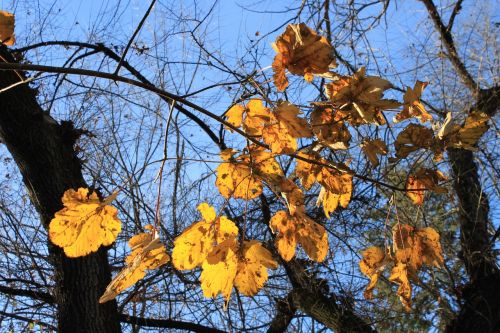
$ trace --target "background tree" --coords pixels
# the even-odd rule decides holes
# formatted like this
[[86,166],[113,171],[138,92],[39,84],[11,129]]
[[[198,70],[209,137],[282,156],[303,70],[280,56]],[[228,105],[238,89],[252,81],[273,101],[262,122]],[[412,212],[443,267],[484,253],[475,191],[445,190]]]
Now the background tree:
[[[412,205],[405,194],[374,182],[355,179],[353,196],[347,209],[338,209],[328,220],[314,204],[319,188],[307,193],[308,213],[326,226],[331,246],[326,261],[318,265],[301,254],[272,273],[264,289],[253,298],[234,294],[225,312],[222,299],[204,299],[199,287],[199,271],[181,272],[166,264],[114,301],[99,306],[96,302],[113,275],[124,265],[127,240],[149,223],[159,220],[161,237],[171,252],[174,238],[199,217],[195,206],[207,200],[239,225],[249,239],[257,238],[272,247],[272,235],[267,225],[272,215],[283,206],[270,190],[250,202],[223,199],[214,184],[220,149],[244,146],[245,138],[228,132],[219,121],[231,106],[253,98],[284,99],[299,105],[307,116],[313,111],[308,102],[326,100],[323,79],[317,78],[310,84],[289,75],[290,87],[282,94],[273,86],[271,65],[274,52],[269,46],[289,23],[305,22],[333,44],[339,73],[348,76],[364,65],[368,73],[389,79],[401,93],[417,79],[430,82],[423,95],[426,108],[441,122],[450,110],[459,124],[471,111],[481,110],[494,118],[498,103],[498,53],[493,3],[460,1],[391,3],[387,1],[345,2],[313,1],[267,4],[246,3],[237,8],[224,2],[209,4],[193,2],[132,4],[106,3],[75,12],[75,7],[62,3],[34,5],[32,1],[23,1],[8,9],[16,14],[17,45],[2,49],[2,62],[1,91],[0,135],[4,144],[0,203],[1,217],[2,274],[0,278],[2,327],[18,330],[35,326],[61,331],[106,332],[127,331],[170,329],[241,331],[305,331],[330,329],[341,332],[364,331],[421,331],[431,329],[455,331],[494,331],[499,326],[498,273],[495,245],[498,237],[498,203],[496,138],[494,120],[474,153],[463,149],[449,150],[439,168],[448,172],[450,195],[432,195],[421,209]],[[358,269],[361,250],[371,245],[383,245],[391,236],[391,226],[397,221],[420,227],[431,226],[440,231],[446,267],[426,270],[414,291],[413,312],[407,315],[395,294],[395,287],[386,280],[380,281],[375,301],[365,301],[361,295],[367,281]],[[98,189],[103,197],[120,188],[117,204],[124,227],[113,247],[80,259],[69,259],[48,241],[46,227],[61,206],[63,191],[82,186]],[[351,149],[327,151],[326,159],[347,163],[358,174],[402,188],[409,172],[432,164],[432,154],[423,151],[395,164],[382,157],[380,166],[372,169],[359,148],[363,138],[384,138],[394,156],[393,143],[406,122],[388,126],[351,128]],[[261,24],[234,27],[237,13]],[[293,158],[281,157],[278,162],[287,173],[293,172]],[[165,160],[160,190],[157,174]],[[299,146],[308,147],[305,139]]]

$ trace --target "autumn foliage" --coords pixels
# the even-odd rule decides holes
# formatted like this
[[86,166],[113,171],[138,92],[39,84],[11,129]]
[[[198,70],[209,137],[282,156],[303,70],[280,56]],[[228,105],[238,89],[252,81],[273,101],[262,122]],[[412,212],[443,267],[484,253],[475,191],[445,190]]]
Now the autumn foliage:
[[[228,301],[234,287],[243,295],[251,296],[257,294],[268,279],[268,269],[277,269],[280,261],[286,262],[298,255],[301,248],[310,260],[321,262],[329,256],[328,233],[326,227],[310,216],[306,208],[305,193],[320,193],[314,197],[328,219],[335,210],[348,208],[353,191],[353,178],[360,177],[345,164],[336,163],[324,157],[326,151],[345,150],[351,146],[351,130],[361,126],[377,126],[389,124],[385,112],[394,112],[393,123],[416,119],[399,132],[392,148],[381,138],[363,138],[360,147],[372,169],[379,167],[381,157],[389,155],[389,161],[397,161],[419,151],[432,152],[437,162],[448,148],[475,149],[475,145],[487,128],[488,117],[481,113],[471,113],[462,125],[454,124],[450,116],[435,130],[425,125],[433,120],[420,98],[428,82],[417,81],[412,88],[408,87],[400,102],[385,96],[393,86],[388,80],[367,74],[364,66],[350,76],[331,72],[336,66],[333,49],[327,40],[302,23],[289,25],[273,45],[276,55],[272,64],[274,84],[279,92],[289,87],[288,74],[301,76],[309,83],[318,75],[325,80],[325,101],[311,103],[312,111],[306,116],[298,106],[286,101],[255,98],[231,106],[224,115],[230,130],[239,129],[246,135],[246,146],[224,149],[220,154],[221,162],[216,170],[215,186],[225,200],[255,200],[264,193],[274,193],[283,207],[271,217],[268,225],[274,236],[273,242],[266,243],[246,237],[234,222],[206,203],[197,206],[202,218],[188,227],[175,239],[172,251],[172,264],[178,271],[201,269],[200,280],[205,297],[216,297],[220,294]],[[380,247],[372,246],[361,252],[360,271],[370,279],[364,295],[369,300],[383,272],[390,272],[387,278],[398,286],[396,292],[407,311],[411,310],[412,282],[418,281],[418,274],[423,266],[442,267],[443,259],[438,233],[431,227],[422,228],[397,222],[392,227],[392,246]],[[63,209],[56,214],[50,225],[49,235],[52,242],[63,249],[68,257],[84,256],[114,242],[122,227],[116,209],[110,205],[113,198],[101,200],[94,191],[82,189],[68,189],[62,197]],[[170,259],[155,227],[147,226],[148,232],[133,236],[128,243],[132,251],[126,260],[126,265],[110,284],[100,301],[108,301],[145,276],[147,270],[158,269]],[[405,188],[400,188],[415,205],[423,205],[429,192],[446,193],[446,177],[441,171],[428,167],[412,171],[408,176]],[[292,172],[283,169],[278,159],[282,155],[293,159]],[[301,140],[308,143],[299,149]]]

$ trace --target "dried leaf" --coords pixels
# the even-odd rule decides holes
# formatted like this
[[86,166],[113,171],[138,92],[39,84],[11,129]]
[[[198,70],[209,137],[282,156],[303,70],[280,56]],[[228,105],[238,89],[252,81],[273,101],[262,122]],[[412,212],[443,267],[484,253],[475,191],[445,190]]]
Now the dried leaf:
[[403,97],[404,101],[403,110],[393,118],[393,122],[396,123],[409,118],[414,117],[418,119],[423,123],[432,120],[432,116],[427,112],[424,106],[420,101],[421,96],[423,91],[428,84],[428,82],[416,81],[413,89],[408,87]]
[[415,124],[410,124],[398,135],[394,145],[395,145],[396,155],[399,158],[404,158],[408,156],[411,152],[418,150],[422,148],[431,148],[434,143],[434,135],[432,130],[421,125]]
[[160,241],[156,233],[156,237],[151,233],[142,233],[132,237],[129,241],[129,245],[133,252],[126,258],[126,267],[112,280],[99,300],[99,303],[104,303],[115,298],[120,293],[134,284],[145,276],[147,270],[151,270],[156,269],[165,264],[170,260],[165,247]]
[[15,19],[14,14],[6,11],[0,11],[0,42],[8,46],[14,45],[15,41],[14,29],[15,23]]
[[359,263],[360,271],[371,279],[365,290],[364,295],[365,299],[372,299],[373,295],[373,291],[382,272],[385,266],[385,253],[383,249],[378,247],[372,247],[365,249],[362,253],[362,259]]
[[361,143],[361,147],[363,151],[369,160],[373,167],[377,167],[379,164],[379,160],[377,155],[386,155],[388,151],[386,145],[384,141],[380,139],[376,139],[374,140],[364,140],[362,144]]
[[343,120],[342,115],[338,112],[334,112],[332,108],[324,107],[316,107],[311,114],[311,128],[321,144],[335,150],[336,149],[347,149],[349,146],[349,142],[351,138],[351,135]]
[[398,263],[392,270],[390,275],[389,280],[398,284],[399,285],[397,293],[406,311],[409,312],[411,311],[411,303],[412,287],[409,280],[408,274],[408,270],[406,265],[402,263]]
[[324,227],[317,223],[301,212],[291,215],[285,211],[278,211],[271,219],[270,224],[271,228],[276,235],[275,244],[279,254],[284,260],[289,261],[294,256],[297,243],[301,244],[308,256],[313,260],[321,263],[325,258],[328,251],[328,238]]
[[365,76],[365,68],[361,67],[353,76],[343,77],[338,81],[325,85],[326,93],[335,108],[345,113],[346,121],[355,126],[365,123],[371,123],[381,125],[386,123],[385,119],[382,114],[382,110],[392,109],[401,105],[398,101],[382,99],[384,91],[392,87],[390,82],[379,77],[371,76]]
[[414,204],[418,205],[422,205],[424,200],[425,193],[427,190],[432,191],[436,193],[446,193],[447,189],[437,184],[440,182],[448,179],[440,171],[422,168],[418,170],[415,174],[408,177],[406,184],[407,196],[411,199]]
[[78,191],[71,189],[66,191],[61,199],[65,207],[56,213],[49,226],[49,236],[51,241],[56,245],[63,248],[66,255],[73,258],[87,255],[92,252],[96,252],[101,245],[107,246],[112,244],[121,230],[121,223],[117,216],[117,209],[105,204],[110,200],[105,200],[102,203],[95,192],[89,194],[89,189],[79,187]]
[[285,74],[285,69],[288,69],[292,74],[304,76],[307,81],[310,82],[313,74],[320,74],[328,72],[330,67],[336,66],[333,55],[333,49],[325,37],[320,37],[311,29],[307,27],[303,22],[299,24],[292,24],[288,25],[284,33],[278,37],[273,47],[277,54],[274,59],[272,67],[274,72],[274,81],[278,90],[283,91],[288,85],[288,81]]
[[278,266],[277,262],[272,258],[272,254],[257,241],[252,240],[243,242],[243,258],[239,261],[237,273],[234,283],[236,288],[244,295],[249,296],[253,296],[261,289],[268,278],[268,274],[267,269],[276,269]]

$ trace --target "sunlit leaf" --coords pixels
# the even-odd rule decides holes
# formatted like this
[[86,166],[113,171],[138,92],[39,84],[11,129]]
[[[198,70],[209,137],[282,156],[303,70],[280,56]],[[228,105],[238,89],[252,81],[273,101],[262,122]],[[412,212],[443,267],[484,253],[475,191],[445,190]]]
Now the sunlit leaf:
[[336,67],[333,55],[333,49],[325,37],[318,36],[315,32],[303,23],[298,24],[292,24],[288,25],[284,33],[279,36],[273,44],[273,48],[277,53],[273,61],[274,81],[278,90],[283,91],[288,85],[288,81],[284,70],[287,69],[293,74],[303,76],[308,82],[312,81],[313,74],[319,74],[328,72],[330,67]]
[[0,42],[5,45],[9,46],[14,45],[15,41],[14,30],[15,23],[15,19],[14,14],[6,11],[0,11]]
[[132,237],[129,241],[129,246],[133,252],[126,258],[126,267],[112,280],[99,300],[99,303],[103,303],[113,299],[119,294],[146,276],[146,270],[151,270],[156,269],[167,263],[170,259],[163,244],[159,240],[157,233],[150,232],[138,234]]
[[63,248],[65,253],[69,257],[78,257],[87,255],[92,252],[96,252],[100,246],[107,246],[112,244],[121,230],[121,223],[117,216],[117,209],[106,204],[109,200],[100,201],[95,192],[89,194],[89,189],[79,187],[78,191],[71,189],[66,191],[61,199],[65,207],[56,213],[49,226],[49,235],[51,242],[58,246]]
[[428,82],[416,81],[413,89],[408,87],[403,97],[404,101],[403,110],[399,113],[393,118],[393,122],[396,123],[406,119],[413,117],[419,119],[423,123],[432,120],[432,116],[427,112],[424,106],[421,102],[420,99],[423,91],[428,84]]

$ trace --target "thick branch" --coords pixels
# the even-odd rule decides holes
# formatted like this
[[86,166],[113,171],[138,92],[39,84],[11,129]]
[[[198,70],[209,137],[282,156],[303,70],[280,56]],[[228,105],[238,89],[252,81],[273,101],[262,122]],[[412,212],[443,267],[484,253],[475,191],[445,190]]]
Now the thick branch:
[[279,333],[286,332],[288,327],[294,316],[297,310],[297,308],[293,301],[293,291],[284,299],[277,300],[276,305],[276,313],[271,323],[267,333]]
[[464,64],[459,57],[457,52],[453,38],[450,32],[444,24],[432,0],[421,0],[426,7],[430,17],[433,22],[436,29],[440,35],[440,39],[447,50],[449,59],[460,77],[465,85],[475,94],[477,94],[479,90],[479,87],[471,75],[466,68]]
[[126,323],[133,324],[146,327],[167,328],[178,329],[185,330],[193,332],[221,333],[225,333],[224,331],[213,328],[208,327],[198,324],[190,322],[185,322],[166,319],[155,319],[138,317],[134,316],[130,316],[125,314],[120,314],[120,321]]

